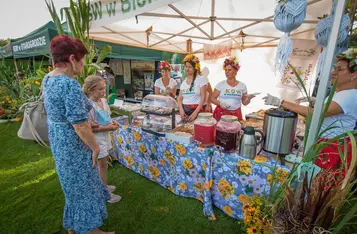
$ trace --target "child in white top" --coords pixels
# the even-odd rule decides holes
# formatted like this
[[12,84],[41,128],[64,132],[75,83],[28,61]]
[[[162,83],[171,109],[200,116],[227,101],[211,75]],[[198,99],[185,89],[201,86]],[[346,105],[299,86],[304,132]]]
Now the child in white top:
[[111,193],[111,198],[107,201],[111,203],[119,202],[121,199],[121,197],[112,193],[116,188],[115,186],[107,184],[107,175],[109,150],[111,150],[112,146],[110,137],[109,132],[117,130],[120,124],[116,121],[112,121],[110,117],[110,109],[107,103],[107,101],[104,97],[106,92],[106,84],[105,80],[98,76],[90,76],[85,79],[83,87],[83,91],[88,97],[93,107],[89,114],[89,118],[97,143],[100,147],[100,152],[98,156],[98,168],[101,179],[102,178],[103,182]]

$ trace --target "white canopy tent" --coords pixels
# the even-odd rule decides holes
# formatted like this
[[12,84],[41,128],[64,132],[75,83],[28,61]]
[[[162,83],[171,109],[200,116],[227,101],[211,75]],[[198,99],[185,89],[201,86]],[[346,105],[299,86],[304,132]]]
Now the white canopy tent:
[[[273,0],[198,0],[165,1],[167,2],[175,2],[171,4],[164,4],[165,0],[161,0],[163,7],[146,12],[141,12],[136,16],[115,22],[115,17],[112,18],[109,24],[103,24],[109,21],[97,22],[91,27],[90,36],[98,40],[149,48],[186,53],[186,41],[192,38],[192,47],[194,53],[202,52],[203,44],[219,44],[226,41],[233,41],[233,47],[238,49],[264,47],[276,47],[279,39],[283,34],[274,28],[273,20],[273,16],[277,1]],[[314,39],[314,29],[318,21],[318,17],[329,13],[331,6],[331,0],[310,0],[308,3],[306,19],[302,26],[291,33],[291,38],[296,39]],[[112,1],[108,0],[103,0],[102,9],[106,9]],[[124,7],[117,3],[116,8]],[[122,11],[116,15],[122,14],[117,17],[123,17]]]
[[[90,36],[98,40],[147,48],[186,53],[186,41],[191,38],[193,52],[199,56],[203,67],[208,67],[210,71],[209,79],[213,87],[220,81],[226,78],[221,68],[224,59],[210,60],[203,60],[202,48],[204,44],[220,44],[226,41],[232,41],[235,51],[231,52],[238,57],[242,66],[237,77],[248,86],[248,92],[267,92],[292,101],[301,95],[298,91],[276,87],[280,80],[274,71],[274,60],[276,52],[276,47],[283,33],[274,28],[273,19],[274,10],[277,4],[276,0],[161,0],[155,2],[161,2],[161,7],[146,12],[136,7],[137,13],[130,12],[131,17],[127,19],[121,10],[123,5],[117,3],[115,16],[105,18],[95,21],[90,30]],[[291,39],[307,39],[314,40],[314,30],[319,17],[330,12],[332,0],[308,0],[307,13],[305,21],[300,27],[291,33]],[[260,98],[255,98],[249,106],[244,108],[244,112],[249,112],[267,108]],[[102,0],[102,9],[108,9],[113,0]],[[92,4],[92,13],[96,6]],[[241,29],[246,36],[242,37]],[[109,11],[104,10],[103,14]],[[249,48],[257,48],[252,50]]]
[[[186,39],[192,39],[192,47],[194,53],[202,52],[203,44],[219,44],[228,40],[233,41],[233,48],[238,49],[265,47],[276,47],[282,33],[275,29],[272,19],[277,0],[186,0],[147,0],[163,7],[157,9],[153,8],[146,12],[138,10],[136,17],[124,19],[123,0],[120,13],[121,20],[116,22],[111,18],[111,24],[100,24],[99,20],[90,31],[90,35],[94,38],[100,40],[170,51],[187,52]],[[325,59],[315,108],[307,146],[305,150],[310,148],[317,136],[318,124],[328,83],[341,20],[346,0],[339,0],[338,2]],[[292,39],[314,39],[314,31],[318,17],[329,13],[331,8],[332,0],[309,0],[307,4],[307,15],[304,23],[290,34]],[[131,0],[126,0],[126,6],[131,5]],[[145,0],[142,0],[139,5],[144,5]],[[111,2],[111,0],[103,0],[103,2]],[[166,6],[165,1],[171,3]],[[108,14],[110,14],[106,5]]]

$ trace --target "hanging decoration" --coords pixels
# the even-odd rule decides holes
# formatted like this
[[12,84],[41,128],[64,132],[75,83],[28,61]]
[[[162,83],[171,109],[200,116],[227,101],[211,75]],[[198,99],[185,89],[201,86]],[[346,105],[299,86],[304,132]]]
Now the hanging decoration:
[[217,44],[204,44],[203,49],[204,56],[204,60],[214,60],[220,58],[231,56],[232,48],[232,41],[228,41],[223,43]]
[[[324,61],[326,54],[326,50],[328,43],[329,37],[332,27],[335,11],[337,0],[333,0],[330,15],[323,17],[316,26],[315,31],[315,39],[318,44],[323,48],[323,50],[319,57],[317,67],[317,77],[319,77],[321,72]],[[348,48],[348,34],[350,22],[350,19],[348,15],[344,15],[341,22],[341,25],[337,40],[337,46],[335,51],[335,55],[339,54],[344,51]]]
[[288,59],[293,50],[292,43],[290,36],[290,32],[298,28],[302,24],[305,19],[306,15],[306,0],[279,0],[279,1],[274,13],[274,26],[280,31],[285,33],[280,40],[278,45],[275,64],[275,68],[279,70],[279,71],[283,71],[288,64]]
[[289,62],[294,66],[294,70],[289,66],[286,67],[283,72],[280,81],[277,86],[277,87],[281,88],[285,90],[289,90],[300,91],[302,87],[299,81],[295,75],[295,71],[300,77],[305,86],[309,86],[313,78],[313,72],[317,62],[319,54],[320,54],[321,48],[314,40],[293,39],[293,51],[289,58]]

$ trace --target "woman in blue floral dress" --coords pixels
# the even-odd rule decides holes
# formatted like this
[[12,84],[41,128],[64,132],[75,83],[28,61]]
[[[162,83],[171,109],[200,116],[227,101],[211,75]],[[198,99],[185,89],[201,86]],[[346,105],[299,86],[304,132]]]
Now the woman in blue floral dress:
[[85,96],[82,92],[80,85],[73,77],[76,75],[81,74],[84,64],[83,56],[88,53],[81,41],[77,39],[64,35],[54,38],[51,42],[50,48],[55,63],[56,69],[49,74],[43,81],[44,97],[45,106],[48,117],[49,136],[52,153],[53,153],[59,178],[65,197],[65,204],[63,220],[64,226],[70,233],[83,234],[98,234],[107,233],[100,230],[99,228],[107,217],[106,202],[109,198],[109,193],[99,176],[96,166],[97,157],[99,153],[99,148],[91,131],[90,125],[88,123],[88,113],[91,108],[90,104]]

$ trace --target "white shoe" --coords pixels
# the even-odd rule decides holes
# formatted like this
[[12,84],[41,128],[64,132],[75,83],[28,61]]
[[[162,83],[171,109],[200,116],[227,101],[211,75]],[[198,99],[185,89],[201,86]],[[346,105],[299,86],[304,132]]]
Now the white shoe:
[[111,185],[107,185],[107,190],[108,188],[109,192],[112,192],[116,190],[116,186]]
[[121,196],[111,193],[110,196],[110,200],[107,201],[110,203],[114,203],[118,202],[123,198]]

